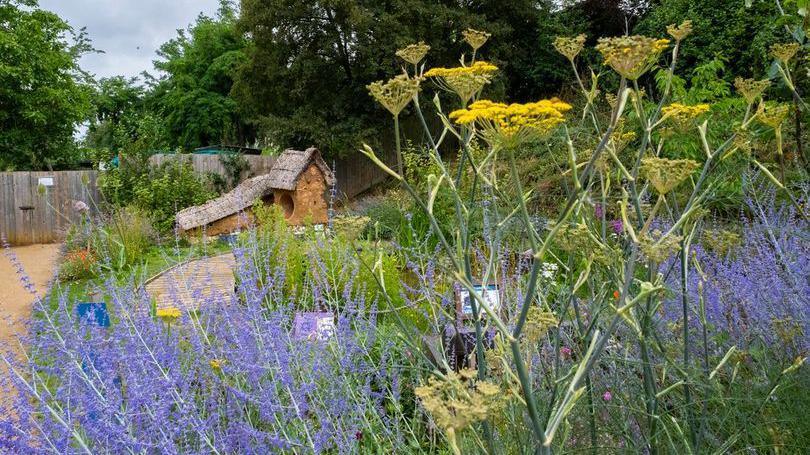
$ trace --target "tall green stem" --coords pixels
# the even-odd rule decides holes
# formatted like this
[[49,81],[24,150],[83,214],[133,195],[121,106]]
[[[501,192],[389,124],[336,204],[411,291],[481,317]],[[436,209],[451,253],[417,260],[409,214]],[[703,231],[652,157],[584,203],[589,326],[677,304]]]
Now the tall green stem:
[[400,175],[405,179],[404,169],[401,151],[401,144],[399,122],[398,115],[394,115],[395,142],[396,152],[397,166],[397,170]]

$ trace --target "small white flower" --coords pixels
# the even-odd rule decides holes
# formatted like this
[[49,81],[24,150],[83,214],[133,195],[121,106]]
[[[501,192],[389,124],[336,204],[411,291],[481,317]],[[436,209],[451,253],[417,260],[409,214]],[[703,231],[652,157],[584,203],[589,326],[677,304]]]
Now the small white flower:
[[557,264],[553,263],[543,263],[542,268],[541,274],[543,278],[549,279],[553,278],[558,268]]

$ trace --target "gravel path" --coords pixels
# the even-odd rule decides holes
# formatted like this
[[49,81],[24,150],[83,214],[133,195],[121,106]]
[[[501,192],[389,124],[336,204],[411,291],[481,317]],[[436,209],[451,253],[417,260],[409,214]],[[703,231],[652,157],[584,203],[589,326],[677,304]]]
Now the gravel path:
[[[26,327],[19,322],[30,317],[35,296],[25,289],[20,280],[20,276],[7,255],[7,251],[0,250],[0,343],[18,345],[15,335]],[[17,247],[11,249],[23,266],[26,274],[34,285],[38,295],[43,296],[47,290],[49,284],[55,273],[60,252],[60,244],[48,244]],[[4,367],[0,367],[0,374],[8,374]],[[0,403],[4,399],[2,390],[0,390]]]

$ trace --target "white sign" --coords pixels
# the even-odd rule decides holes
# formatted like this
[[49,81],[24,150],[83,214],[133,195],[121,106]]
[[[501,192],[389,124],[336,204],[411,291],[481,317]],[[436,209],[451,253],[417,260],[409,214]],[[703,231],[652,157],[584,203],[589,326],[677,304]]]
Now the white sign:
[[[481,295],[482,299],[493,311],[497,311],[500,307],[500,295],[497,285],[489,285],[485,286],[475,285],[473,287],[477,293]],[[465,289],[462,289],[461,294],[461,312],[465,315],[472,315],[471,295],[469,291]],[[484,310],[479,306],[479,312],[484,312]]]
[[54,181],[53,177],[40,177],[38,180],[38,185],[46,186],[47,187],[54,186]]

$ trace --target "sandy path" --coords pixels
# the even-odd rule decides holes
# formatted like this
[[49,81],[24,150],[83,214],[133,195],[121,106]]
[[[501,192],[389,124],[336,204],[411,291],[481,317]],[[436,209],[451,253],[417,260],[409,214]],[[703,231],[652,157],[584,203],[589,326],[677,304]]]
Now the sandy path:
[[[7,255],[7,251],[0,249],[0,343],[12,343],[16,345],[15,335],[25,327],[17,321],[30,317],[33,304],[35,297],[23,287],[16,269],[12,264]],[[40,296],[44,295],[51,280],[55,273],[60,250],[60,244],[49,244],[15,247],[11,249],[24,268],[26,274],[34,285],[37,292]],[[8,374],[4,368],[0,367],[0,374]],[[0,404],[4,398],[2,390],[0,392]]]

